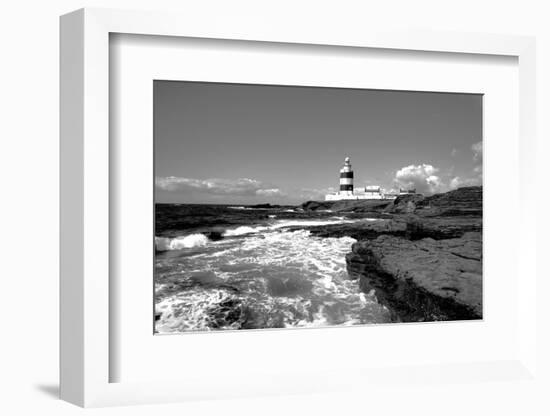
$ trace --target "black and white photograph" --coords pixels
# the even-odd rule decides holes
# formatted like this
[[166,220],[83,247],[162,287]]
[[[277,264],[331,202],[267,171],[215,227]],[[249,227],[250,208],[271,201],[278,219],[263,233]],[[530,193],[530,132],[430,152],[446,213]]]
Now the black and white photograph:
[[153,84],[154,130],[154,334],[173,334],[200,331],[301,328],[482,319],[483,123],[483,95],[475,94],[155,80]]

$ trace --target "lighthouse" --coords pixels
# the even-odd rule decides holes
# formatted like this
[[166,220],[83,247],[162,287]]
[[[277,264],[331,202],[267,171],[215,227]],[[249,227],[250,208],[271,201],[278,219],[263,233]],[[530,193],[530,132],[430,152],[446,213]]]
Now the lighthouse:
[[354,174],[349,157],[345,157],[343,168],[340,169],[339,190],[336,192],[330,193],[325,195],[325,200],[328,201],[353,200],[374,200],[395,199],[396,195],[390,193],[386,194],[379,185],[371,185],[364,187],[354,188]]
[[339,191],[342,196],[352,196],[354,191],[353,180],[354,175],[350,161],[350,157],[346,157],[344,162],[344,166],[340,170],[340,186]]

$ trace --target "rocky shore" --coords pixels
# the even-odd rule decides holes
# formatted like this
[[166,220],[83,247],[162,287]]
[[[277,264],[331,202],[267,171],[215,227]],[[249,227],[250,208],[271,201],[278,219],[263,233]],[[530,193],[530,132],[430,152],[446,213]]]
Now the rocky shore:
[[392,201],[366,201],[306,202],[300,207],[306,211],[325,210],[347,214],[353,217],[379,219],[375,221],[362,221],[308,228],[311,233],[320,237],[336,237],[349,236],[357,240],[346,257],[349,278],[357,280],[364,293],[374,291],[379,302],[388,308],[394,321],[402,322],[482,319],[482,187],[467,187],[445,193],[426,197],[418,194],[404,195]]

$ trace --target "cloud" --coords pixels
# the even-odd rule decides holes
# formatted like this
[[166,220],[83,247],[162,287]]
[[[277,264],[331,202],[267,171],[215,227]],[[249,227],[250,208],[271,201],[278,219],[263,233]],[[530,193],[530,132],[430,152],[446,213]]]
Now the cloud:
[[416,189],[416,192],[426,194],[430,194],[447,191],[448,187],[437,174],[439,169],[429,164],[421,164],[417,165],[409,165],[398,170],[395,175],[394,183],[397,187],[407,189]]
[[298,195],[305,200],[324,200],[326,194],[332,193],[337,190],[333,187],[326,188],[319,189],[313,188],[303,188],[298,191]]
[[454,147],[451,151],[451,157],[455,157],[458,153],[458,150],[455,148]]
[[271,188],[269,189],[260,189],[256,190],[255,194],[261,196],[270,196],[268,197],[277,196],[284,196],[285,194],[278,188]]
[[483,151],[482,141],[479,142],[475,143],[471,146],[471,149],[473,152],[474,153],[473,158],[474,161],[482,161]]
[[230,179],[221,179],[217,178],[205,179],[199,179],[169,176],[171,177],[157,177],[155,181],[157,188],[161,190],[178,193],[194,193],[214,195],[260,196],[278,196],[283,194],[279,189],[265,184],[260,181],[248,178]]
[[402,168],[396,171],[393,182],[395,188],[408,189],[416,189],[416,192],[428,195],[436,193],[440,193],[466,186],[478,186],[482,185],[482,165],[476,165],[470,173],[467,173],[463,176],[453,176],[453,168],[447,171],[442,173],[440,169],[429,164],[424,164],[414,165],[414,164]]

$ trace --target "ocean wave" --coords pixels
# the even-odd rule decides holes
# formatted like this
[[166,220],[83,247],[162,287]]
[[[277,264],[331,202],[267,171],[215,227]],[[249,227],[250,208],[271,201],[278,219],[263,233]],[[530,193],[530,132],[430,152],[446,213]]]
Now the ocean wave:
[[[203,257],[186,257],[183,273],[177,275],[178,283],[187,282],[186,289],[175,292],[169,291],[169,286],[162,286],[163,282],[170,282],[170,275],[157,281],[157,295],[156,310],[162,314],[155,327],[159,333],[170,333],[193,330],[260,328],[284,328],[317,327],[331,325],[350,325],[388,321],[387,312],[376,301],[374,295],[360,292],[356,281],[348,280],[345,257],[356,240],[350,237],[328,238],[313,237],[308,230],[289,231],[282,229],[259,234],[249,234],[240,239],[227,239],[229,246]],[[207,270],[215,276],[218,283],[214,285],[214,281],[198,282],[188,270]],[[160,294],[167,290],[166,295]]]
[[254,207],[236,206],[229,206],[228,209],[241,210],[268,210],[273,208],[263,207]]
[[204,246],[210,241],[207,236],[203,234],[193,234],[174,238],[160,237],[155,237],[155,245],[157,251],[161,251],[180,250],[186,248],[190,248]]
[[283,220],[279,221],[270,227],[272,229],[277,229],[289,227],[307,227],[328,225],[348,223],[352,223],[358,220],[348,220],[343,217],[337,219],[317,220]]
[[[343,217],[333,217],[332,219],[322,220],[279,220],[270,224],[254,226],[240,226],[236,228],[230,228],[225,230],[221,235],[224,237],[238,237],[261,233],[266,233],[292,227],[307,227],[357,222],[359,220],[348,220]],[[189,235],[174,237],[176,238],[159,237],[155,237],[156,251],[162,251],[179,250],[203,246],[207,245],[211,240],[207,235],[198,233]]]
[[261,232],[278,230],[283,228],[292,227],[305,227],[337,224],[350,222],[354,222],[357,220],[345,220],[343,217],[336,220],[280,220],[272,224],[268,225],[252,227],[250,226],[242,226],[232,229],[227,229],[223,234],[224,237],[231,237],[252,234]]
[[[233,296],[230,291],[223,289],[212,289],[206,290],[198,288],[173,295],[165,298],[155,305],[156,312],[162,314],[159,320],[156,324],[156,329],[158,333],[168,333],[189,330],[211,330],[213,318],[210,312],[218,305],[232,300]],[[238,329],[238,326],[230,324],[222,329]]]
[[262,226],[255,227],[245,226],[241,226],[234,229],[227,229],[223,234],[224,237],[237,236],[238,236],[255,233],[268,230],[269,228],[270,227]]

